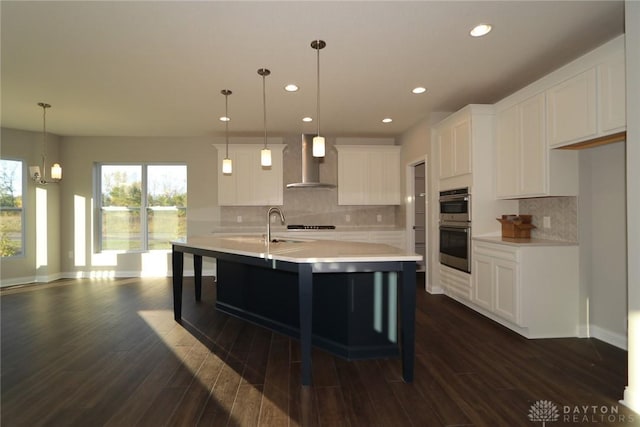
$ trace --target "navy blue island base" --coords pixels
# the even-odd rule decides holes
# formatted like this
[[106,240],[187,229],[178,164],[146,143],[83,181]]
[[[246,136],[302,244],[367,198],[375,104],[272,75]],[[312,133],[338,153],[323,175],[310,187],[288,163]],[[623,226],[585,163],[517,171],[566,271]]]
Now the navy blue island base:
[[[225,252],[218,249],[185,243],[172,242],[174,318],[177,322],[181,320],[184,256],[185,252],[193,255],[195,279],[195,300],[201,301],[203,257],[215,258],[218,266],[218,299],[216,309],[299,339],[301,354],[301,380],[303,385],[312,385],[312,369],[311,350],[314,345],[348,359],[402,356],[402,377],[405,382],[412,382],[414,373],[416,261],[365,261],[297,262]],[[397,336],[399,340],[386,341],[366,330],[363,335],[371,335],[372,343],[362,342],[363,331],[361,318],[350,319],[345,313],[345,328],[356,332],[350,334],[344,333],[337,337],[328,332],[341,328],[323,326],[325,321],[335,323],[343,306],[347,307],[344,312],[354,311],[355,305],[372,306],[373,287],[380,291],[380,276],[397,278],[397,296],[384,290],[384,304],[377,303],[383,310],[384,324],[398,327],[396,331],[385,330],[384,335]],[[293,314],[285,318],[273,315],[273,306],[269,312],[268,306],[281,303],[285,305],[276,311]],[[271,298],[265,293],[251,297],[251,293],[262,292],[269,286],[274,287]],[[261,310],[259,305],[250,301],[262,300],[265,310]],[[368,320],[372,314],[369,309],[365,315]],[[389,299],[397,307],[390,307]],[[359,304],[363,298],[368,303]]]

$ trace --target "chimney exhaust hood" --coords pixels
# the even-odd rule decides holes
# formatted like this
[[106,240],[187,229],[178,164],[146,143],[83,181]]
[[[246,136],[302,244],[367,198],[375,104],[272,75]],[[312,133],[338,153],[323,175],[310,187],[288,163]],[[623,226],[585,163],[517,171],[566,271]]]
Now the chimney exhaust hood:
[[302,181],[300,182],[287,184],[286,188],[335,188],[336,186],[332,184],[321,183],[319,177],[319,169],[320,159],[313,157],[312,148],[314,134],[302,134]]

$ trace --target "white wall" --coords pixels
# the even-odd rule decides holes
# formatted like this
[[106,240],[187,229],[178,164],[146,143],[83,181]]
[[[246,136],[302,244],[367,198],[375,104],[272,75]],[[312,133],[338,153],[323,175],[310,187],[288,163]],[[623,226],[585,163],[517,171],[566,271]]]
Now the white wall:
[[[435,266],[439,265],[437,241],[434,237],[437,233],[438,207],[437,187],[433,187],[438,178],[438,171],[433,166],[431,143],[431,128],[451,113],[433,113],[402,134],[399,140],[402,150],[402,160],[403,172],[408,164],[426,158],[427,200],[426,220],[427,224],[427,242],[426,285],[426,289],[430,292],[441,292],[441,290],[433,288]],[[407,208],[407,197],[406,180],[402,178],[404,207]],[[400,216],[404,215],[403,211]]]
[[[25,214],[25,245],[23,249],[23,256],[4,258],[0,260],[1,274],[0,286],[34,282],[46,282],[59,278],[61,270],[60,264],[59,247],[61,238],[60,231],[60,205],[61,183],[53,183],[45,186],[37,185],[29,178],[23,191],[23,207]],[[1,128],[2,157],[8,159],[25,160],[24,166],[28,173],[28,167],[37,165],[41,167],[42,139],[42,132],[30,132]],[[55,162],[61,162],[63,169],[63,178],[66,177],[67,169],[60,157],[60,139],[55,135],[47,134],[46,149],[47,164],[50,165]],[[47,231],[45,235],[36,235],[36,212],[47,217],[42,225],[46,225]],[[37,193],[42,195],[37,199]]]
[[627,291],[626,226],[625,142],[612,144],[580,151],[580,179],[578,216],[580,249],[580,263],[582,290],[586,296],[586,303],[583,322],[588,322],[588,334],[622,348],[627,348],[627,302],[626,295]]
[[640,223],[637,219],[640,208],[640,145],[640,82],[640,19],[640,2],[633,0],[626,0],[625,6],[626,56],[627,113],[627,216],[634,219],[629,221],[627,230],[628,284],[628,384],[624,393],[624,403],[640,414],[640,261]]
[[[107,276],[165,275],[170,269],[170,253],[142,253],[104,254],[94,253],[93,244],[95,227],[93,221],[94,168],[96,162],[169,162],[184,163],[188,165],[188,195],[187,226],[189,235],[210,233],[219,216],[219,209],[217,205],[217,152],[208,138],[153,138],[119,137],[64,137],[62,145],[62,159],[66,167],[61,199],[62,213],[61,229],[63,238],[60,245],[62,273],[67,276]],[[185,259],[185,271],[192,271],[191,261]],[[204,271],[211,271],[213,264],[205,260]]]

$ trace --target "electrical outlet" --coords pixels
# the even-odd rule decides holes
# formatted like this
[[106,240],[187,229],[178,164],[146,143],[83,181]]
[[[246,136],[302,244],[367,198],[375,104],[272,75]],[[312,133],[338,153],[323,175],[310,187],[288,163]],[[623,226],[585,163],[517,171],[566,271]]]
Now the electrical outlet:
[[377,222],[382,222],[382,215],[378,214],[377,217]]
[[237,223],[242,223],[242,216],[238,215],[236,219],[237,221]]
[[551,228],[551,220],[550,216],[544,216],[543,219],[543,228],[547,229],[550,228]]
[[346,222],[350,222],[351,221],[351,217],[348,213],[346,216],[345,214],[345,220]]

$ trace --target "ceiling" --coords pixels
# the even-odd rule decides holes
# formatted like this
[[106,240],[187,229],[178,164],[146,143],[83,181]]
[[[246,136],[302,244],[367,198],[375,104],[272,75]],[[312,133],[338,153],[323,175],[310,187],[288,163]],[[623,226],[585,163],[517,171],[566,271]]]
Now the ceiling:
[[[1,94],[3,127],[37,131],[42,129],[42,110],[36,104],[42,100],[53,105],[47,112],[47,130],[59,135],[90,136],[194,136],[223,135],[224,98],[222,88],[234,91],[229,97],[230,134],[257,135],[263,134],[262,79],[256,71],[264,66],[272,71],[266,79],[267,125],[269,135],[315,132],[316,123],[302,124],[302,116],[316,117],[316,51],[310,47],[311,40],[322,39],[328,44],[320,53],[320,131],[327,136],[397,136],[434,111],[454,111],[470,103],[493,103],[573,59],[624,32],[624,1],[447,1],[412,1],[226,2],[214,1],[186,2],[1,1]],[[469,37],[470,28],[479,23],[492,23],[494,31],[482,38]],[[287,93],[282,89],[289,82],[300,86],[299,92]],[[410,93],[414,86],[424,86],[429,90],[420,96]],[[381,122],[386,116],[394,119],[389,125]]]

